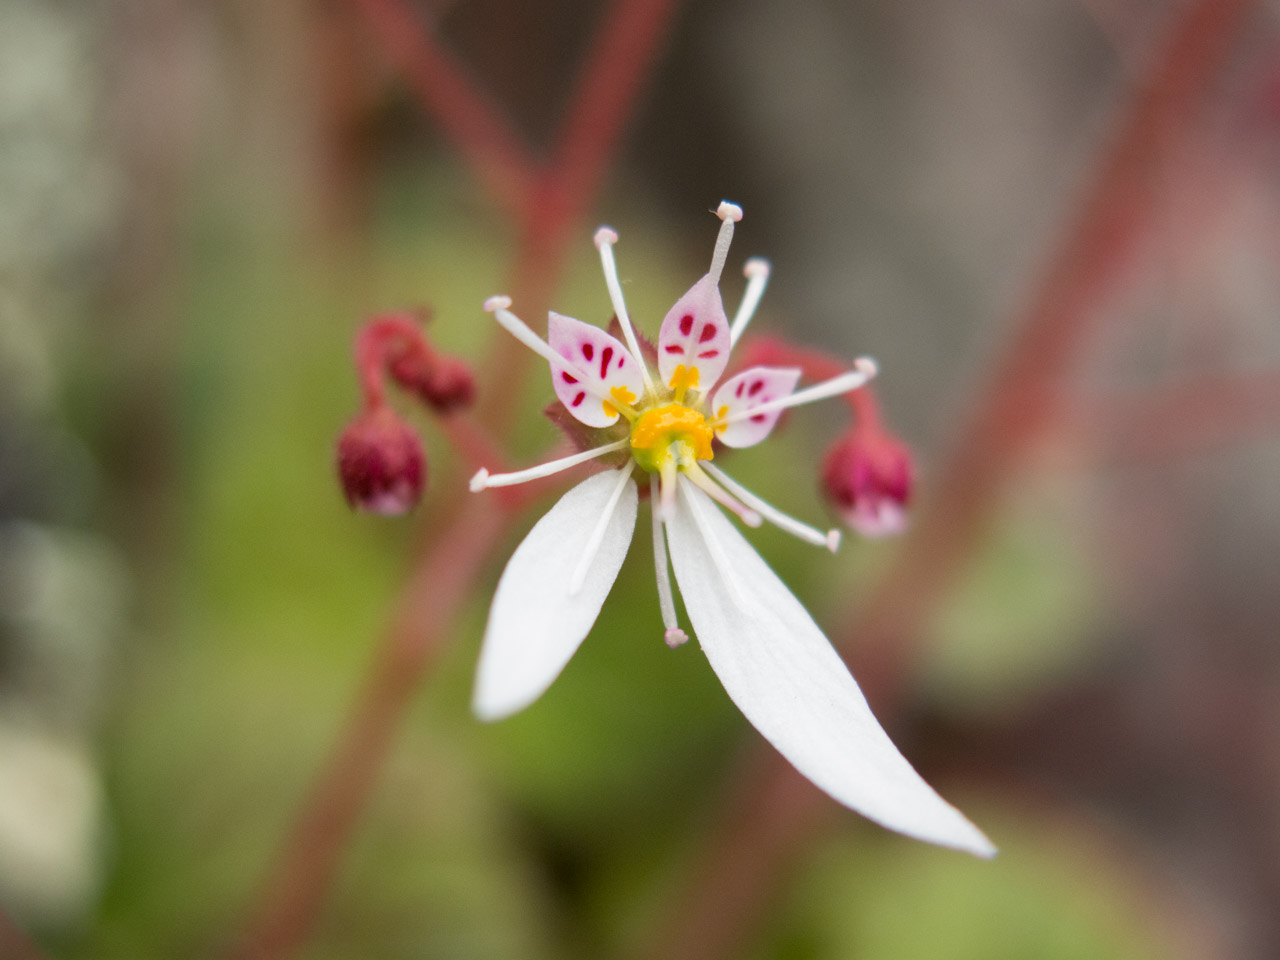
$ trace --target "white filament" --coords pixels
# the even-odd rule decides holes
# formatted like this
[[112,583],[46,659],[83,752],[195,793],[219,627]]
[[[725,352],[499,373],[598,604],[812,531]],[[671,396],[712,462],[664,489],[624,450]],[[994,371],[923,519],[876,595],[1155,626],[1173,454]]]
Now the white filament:
[[705,492],[714,500],[738,516],[748,527],[757,528],[762,524],[762,516],[741,503],[709,477],[697,462],[685,464],[685,474],[689,480]]
[[612,247],[618,240],[618,234],[610,228],[601,226],[595,234],[594,241],[599,251],[607,288],[627,345],[641,369],[647,392],[651,395],[656,395],[656,390],[630,320],[623,296]]
[[742,218],[742,209],[736,205],[724,200],[719,206],[716,212],[722,221],[714,248],[712,261],[709,273],[714,283],[718,284],[726,262],[734,231],[734,224]]
[[770,266],[768,261],[761,258],[751,258],[744,264],[744,276],[749,280],[741,304],[731,324],[730,333],[731,346],[735,344],[753,317],[766,288],[770,273]]
[[671,646],[676,646],[688,639],[687,635],[679,627],[674,601],[674,596],[666,547],[664,526],[660,506],[661,489],[659,475],[651,472],[649,479],[654,557],[659,605],[665,632],[664,640]]
[[470,479],[470,490],[476,493],[488,488],[516,485],[549,476],[614,451],[621,450],[627,447],[629,440],[625,438],[612,443],[519,471],[509,473],[492,475],[483,467]]
[[511,304],[510,298],[505,296],[494,296],[485,301],[483,309],[493,314],[495,320],[518,340],[550,363],[555,370],[568,372],[578,380],[580,385],[595,398],[613,404],[613,398],[594,385],[592,378],[575,364],[559,354],[554,350],[525,323],[507,309]]
[[788,408],[847,393],[863,386],[876,376],[878,369],[874,360],[865,357],[855,359],[855,370],[846,373],[819,384],[780,398],[736,410],[717,420],[716,425],[725,425],[760,414]]
[[748,507],[756,511],[767,521],[802,540],[817,546],[824,547],[835,553],[838,548],[841,537],[840,531],[833,529],[825,533],[782,512],[727,475],[724,471],[709,462],[705,462],[700,465],[727,490],[743,502]]

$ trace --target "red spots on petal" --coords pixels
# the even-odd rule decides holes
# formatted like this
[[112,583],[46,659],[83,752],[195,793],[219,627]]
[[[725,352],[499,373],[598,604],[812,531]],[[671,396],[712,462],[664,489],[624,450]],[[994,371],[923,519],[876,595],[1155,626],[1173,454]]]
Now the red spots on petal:
[[735,395],[737,398],[741,398],[743,394],[746,385],[745,381],[740,381],[737,386],[735,391]]
[[757,380],[752,383],[749,392],[749,396],[755,397],[764,387],[764,380]]
[[717,356],[721,352],[717,349],[710,350],[704,351],[697,354],[698,358],[705,359]]
[[576,407],[581,404],[585,397],[585,392],[579,391],[571,403],[571,407]]
[[683,354],[685,351],[683,346],[674,344],[665,346],[665,352],[669,354]]
[[707,323],[702,330],[699,339],[699,343],[704,343],[714,338],[717,331],[716,325],[712,323]]
[[693,316],[689,314],[685,314],[681,319],[679,323],[679,328],[681,333],[686,336],[690,335],[694,320]]
[[618,359],[617,368],[620,369],[624,366],[625,357],[619,357]]
[[605,346],[601,352],[600,371],[600,375],[601,379],[606,378],[609,365],[613,357],[614,353],[612,346]]
[[573,384],[578,382],[576,378],[572,376],[567,372],[562,371],[561,374],[562,378],[565,382],[569,384]]
[[589,361],[593,359],[594,353],[594,347],[590,342],[582,344],[582,353],[585,359]]
[[760,423],[765,422],[768,418],[768,414],[756,414],[748,418],[751,422]]

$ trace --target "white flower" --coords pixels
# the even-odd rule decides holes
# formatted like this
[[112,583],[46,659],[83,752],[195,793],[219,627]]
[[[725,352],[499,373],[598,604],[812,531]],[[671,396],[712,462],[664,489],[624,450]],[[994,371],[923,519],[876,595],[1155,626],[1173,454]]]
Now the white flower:
[[591,629],[627,553],[637,517],[636,467],[648,477],[659,604],[669,646],[688,639],[677,623],[667,559],[667,549],[695,634],[714,671],[745,716],[799,771],[837,800],[894,831],[983,856],[995,853],[983,834],[921,779],[879,726],[847,667],[805,609],[713,502],[725,507],[751,527],[767,520],[811,543],[836,550],[839,533],[821,531],[777,511],[711,463],[713,436],[729,447],[750,447],[766,438],[784,408],[857,389],[876,373],[873,362],[860,358],[853,371],[797,392],[800,370],[754,367],[715,386],[766,285],[769,265],[758,258],[747,262],[745,300],[731,324],[724,310],[718,286],[740,208],[724,202],[717,211],[722,222],[710,269],[669,311],[659,333],[656,377],[646,364],[623,301],[612,250],[618,235],[604,227],[594,237],[625,344],[601,329],[551,312],[546,342],[509,311],[510,298],[493,296],[484,306],[505,328],[549,362],[555,393],[571,415],[588,427],[608,428],[627,418],[628,435],[594,449],[516,473],[493,475],[482,469],[471,481],[473,491],[535,479],[622,450],[631,456],[624,467],[595,474],[571,489],[535,526],[512,556],[497,586],[481,653],[473,706],[481,719],[498,720],[528,706],[551,685]]

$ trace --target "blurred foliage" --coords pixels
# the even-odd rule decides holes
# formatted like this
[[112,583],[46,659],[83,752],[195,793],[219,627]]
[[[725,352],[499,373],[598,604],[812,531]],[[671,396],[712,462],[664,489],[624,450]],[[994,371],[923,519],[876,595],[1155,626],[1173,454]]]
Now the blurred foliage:
[[1026,486],[997,520],[937,623],[921,681],[934,699],[952,711],[996,718],[1030,702],[1046,690],[1065,685],[1073,675],[1091,669],[1105,652],[1098,646],[1106,616],[1104,590],[1096,567],[1089,564],[1088,534],[1075,519],[1079,507],[1062,488],[1043,483]]
[[749,955],[750,959],[809,960],[841,957],[928,957],[932,960],[1065,960],[1088,957],[1098,960],[1155,960],[1168,946],[1152,943],[1135,922],[1133,893],[1123,877],[1115,875],[1098,851],[1082,847],[1077,836],[1038,830],[1036,821],[1002,817],[998,809],[965,803],[1002,843],[1002,852],[992,866],[914,845],[904,847],[859,827],[837,831],[805,863],[767,945]]

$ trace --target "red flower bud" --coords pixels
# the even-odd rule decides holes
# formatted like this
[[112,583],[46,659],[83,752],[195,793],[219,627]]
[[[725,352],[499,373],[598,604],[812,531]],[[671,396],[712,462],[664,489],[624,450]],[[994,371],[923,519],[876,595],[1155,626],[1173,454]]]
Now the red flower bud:
[[901,533],[907,526],[906,509],[912,493],[914,469],[910,453],[900,441],[880,430],[856,427],[830,447],[825,459],[823,474],[823,488],[825,495],[851,528],[867,537],[882,537]]
[[439,413],[446,413],[471,405],[475,395],[475,382],[470,367],[462,361],[439,353],[429,353],[424,344],[395,358],[388,365],[388,374],[403,388],[413,393]]
[[430,376],[418,386],[418,395],[439,412],[444,413],[469,406],[473,402],[475,394],[475,379],[470,367],[462,361],[437,354]]
[[337,468],[347,501],[353,509],[387,515],[403,514],[417,505],[423,491],[426,471],[425,457],[418,435],[388,406],[378,404],[350,421],[337,444]]

